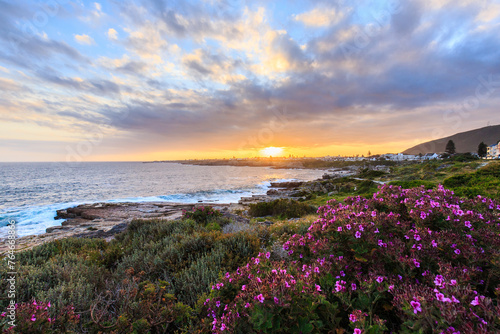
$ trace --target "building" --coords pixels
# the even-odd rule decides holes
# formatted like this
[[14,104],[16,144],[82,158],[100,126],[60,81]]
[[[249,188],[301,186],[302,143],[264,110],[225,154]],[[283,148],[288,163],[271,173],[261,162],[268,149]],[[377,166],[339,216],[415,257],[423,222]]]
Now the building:
[[430,160],[439,159],[441,156],[439,154],[435,153],[428,153],[424,155],[420,158],[423,160]]
[[500,142],[499,140],[496,144],[488,146],[487,149],[487,159],[499,159],[500,157]]

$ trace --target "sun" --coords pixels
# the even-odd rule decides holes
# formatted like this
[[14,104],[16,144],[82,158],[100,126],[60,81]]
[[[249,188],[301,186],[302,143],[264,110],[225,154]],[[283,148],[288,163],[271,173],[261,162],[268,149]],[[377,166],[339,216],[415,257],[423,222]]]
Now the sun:
[[272,156],[273,157],[281,156],[283,153],[283,148],[277,147],[267,147],[259,151],[260,155],[264,157]]

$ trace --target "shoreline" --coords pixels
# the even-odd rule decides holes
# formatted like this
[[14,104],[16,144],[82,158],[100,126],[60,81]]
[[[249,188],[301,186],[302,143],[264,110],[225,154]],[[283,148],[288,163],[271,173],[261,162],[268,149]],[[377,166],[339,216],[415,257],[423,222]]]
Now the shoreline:
[[[46,228],[45,233],[24,236],[16,239],[16,251],[26,250],[44,243],[71,237],[84,238],[99,238],[109,241],[113,239],[114,235],[124,231],[132,220],[141,219],[147,220],[151,219],[174,220],[182,217],[182,211],[201,206],[211,206],[234,218],[237,210],[246,210],[249,204],[283,198],[293,198],[293,194],[300,187],[309,183],[313,184],[321,179],[310,181],[295,181],[273,182],[265,194],[254,194],[250,196],[241,196],[238,203],[221,203],[213,201],[206,201],[194,203],[162,202],[102,202],[81,204],[56,211],[55,220],[64,219],[61,224]],[[0,255],[7,250],[5,241],[0,246]]]

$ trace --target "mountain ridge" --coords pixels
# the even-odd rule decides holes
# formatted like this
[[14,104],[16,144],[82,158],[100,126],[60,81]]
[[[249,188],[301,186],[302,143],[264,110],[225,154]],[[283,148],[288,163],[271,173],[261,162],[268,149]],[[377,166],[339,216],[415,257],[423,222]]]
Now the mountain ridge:
[[406,154],[418,155],[420,153],[424,154],[429,153],[440,153],[445,152],[445,148],[448,141],[451,140],[455,143],[456,151],[458,153],[477,152],[478,145],[482,142],[489,146],[497,143],[500,139],[500,124],[471,130],[454,134],[450,136],[422,143],[407,149],[401,153]]

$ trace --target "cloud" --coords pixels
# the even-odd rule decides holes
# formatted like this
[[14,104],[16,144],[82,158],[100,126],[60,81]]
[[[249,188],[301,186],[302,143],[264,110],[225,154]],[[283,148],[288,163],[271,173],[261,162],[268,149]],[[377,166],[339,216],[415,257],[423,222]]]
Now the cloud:
[[334,8],[317,7],[310,11],[299,14],[293,16],[295,20],[300,22],[307,26],[312,27],[325,27],[329,26],[338,22],[342,19],[343,15]]
[[117,40],[118,38],[118,33],[115,29],[111,28],[110,28],[107,33],[109,39],[113,40]]
[[84,34],[80,35],[76,35],[75,33],[74,37],[76,41],[80,44],[85,45],[90,45],[95,44],[95,42],[92,37],[89,36]]

